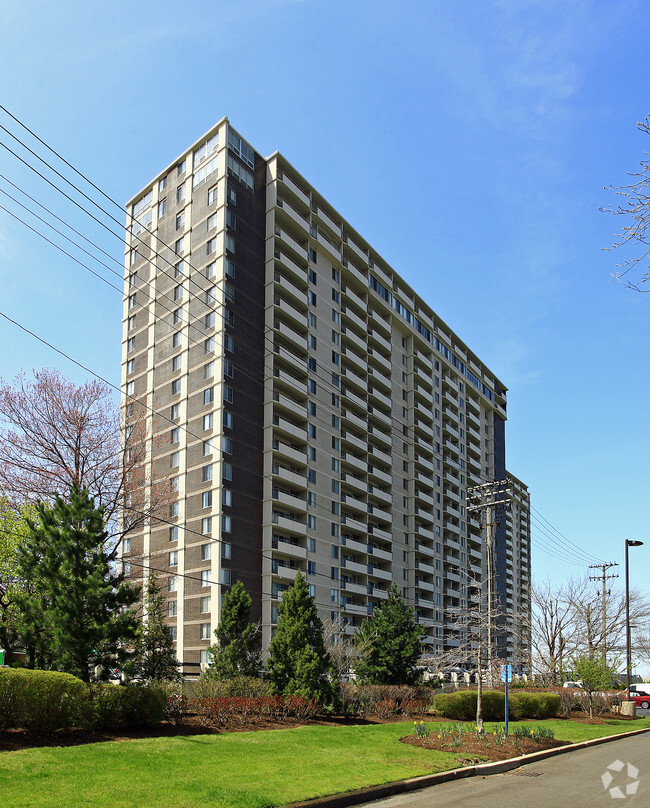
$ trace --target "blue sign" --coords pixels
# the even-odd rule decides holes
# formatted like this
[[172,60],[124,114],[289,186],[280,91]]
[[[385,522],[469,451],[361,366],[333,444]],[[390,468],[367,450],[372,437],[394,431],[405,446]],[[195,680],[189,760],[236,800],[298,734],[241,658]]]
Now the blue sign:
[[512,681],[512,664],[501,665],[501,682],[508,683]]

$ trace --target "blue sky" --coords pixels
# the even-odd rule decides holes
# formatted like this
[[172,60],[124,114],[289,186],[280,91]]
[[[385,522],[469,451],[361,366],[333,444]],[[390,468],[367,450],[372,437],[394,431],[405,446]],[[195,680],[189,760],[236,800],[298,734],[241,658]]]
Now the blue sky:
[[[625,254],[605,252],[621,222],[598,211],[616,198],[602,186],[624,183],[650,143],[635,127],[650,111],[647,41],[650,7],[639,1],[563,0],[467,0],[462,4],[425,0],[250,0],[198,2],[24,2],[5,7],[0,30],[0,102],[122,204],[223,115],[264,155],[279,149],[475,351],[509,388],[508,468],[530,486],[534,508],[566,538],[603,561],[622,561],[624,537],[647,539],[647,546],[634,551],[633,582],[643,587],[650,576],[648,521],[649,440],[647,423],[650,296],[634,294],[610,279]],[[121,296],[68,260],[0,209],[0,309],[115,383],[119,383]],[[79,381],[86,374],[9,324],[0,321],[0,375],[7,380],[23,369],[56,366]],[[0,172],[80,228],[120,262],[121,242],[70,209],[4,149],[0,149]],[[546,554],[549,538],[534,527],[534,574],[556,580],[584,573],[583,556],[558,541],[557,558]],[[0,110],[0,124],[18,132]],[[18,212],[3,195],[0,204]]]

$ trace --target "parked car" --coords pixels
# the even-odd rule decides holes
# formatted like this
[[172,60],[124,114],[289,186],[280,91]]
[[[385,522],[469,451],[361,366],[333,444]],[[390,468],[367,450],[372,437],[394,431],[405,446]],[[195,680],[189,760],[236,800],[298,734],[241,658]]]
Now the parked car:
[[578,680],[579,681],[565,681],[563,684],[563,688],[575,688],[582,689],[583,687],[582,682]]
[[637,707],[641,707],[643,709],[650,709],[650,694],[642,694],[638,693],[630,693],[630,697],[635,703]]

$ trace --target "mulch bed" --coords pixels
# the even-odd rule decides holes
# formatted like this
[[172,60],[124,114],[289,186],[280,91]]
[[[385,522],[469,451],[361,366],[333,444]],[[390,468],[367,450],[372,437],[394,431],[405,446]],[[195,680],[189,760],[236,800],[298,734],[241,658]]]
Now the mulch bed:
[[[427,715],[407,717],[400,715],[383,718],[373,716],[365,718],[353,717],[337,717],[303,720],[288,718],[281,721],[261,721],[247,724],[238,722],[216,727],[206,726],[195,715],[189,715],[181,726],[164,722],[156,728],[137,730],[98,731],[75,729],[48,733],[23,730],[0,731],[0,752],[15,751],[27,748],[72,746],[92,743],[162,737],[221,734],[225,732],[269,730],[311,725],[361,725],[391,723],[418,720],[423,720],[428,724],[449,723],[448,719]],[[526,739],[521,739],[519,750],[514,749],[510,741],[497,748],[492,740],[487,749],[482,741],[472,734],[463,735],[462,747],[435,746],[435,730],[431,727],[431,734],[426,744],[412,735],[401,740],[406,743],[444,751],[458,751],[459,756],[471,760],[479,757],[484,760],[499,760],[564,744],[558,741],[545,741],[535,745],[534,749],[527,748],[536,742]],[[571,718],[585,724],[602,724],[613,718],[624,718],[609,714],[592,719],[583,713],[572,713]],[[493,753],[500,756],[492,757]]]
[[511,737],[498,745],[493,736],[488,735],[483,738],[474,733],[463,733],[459,744],[455,744],[448,739],[444,741],[436,737],[434,729],[428,738],[419,738],[414,735],[407,736],[400,739],[403,743],[427,749],[457,754],[459,766],[469,765],[504,760],[539,751],[568,745],[567,742],[552,739],[537,741],[527,738],[520,739],[518,743],[514,743]]

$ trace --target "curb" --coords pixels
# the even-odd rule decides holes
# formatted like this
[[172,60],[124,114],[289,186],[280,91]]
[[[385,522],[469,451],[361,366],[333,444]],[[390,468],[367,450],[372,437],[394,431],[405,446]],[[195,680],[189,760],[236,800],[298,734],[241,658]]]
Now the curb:
[[465,767],[393,782],[320,798],[290,804],[287,808],[345,808],[432,786],[441,783],[476,776],[485,776],[507,772],[525,765],[577,750],[645,733],[650,734],[649,729],[640,729],[624,733],[597,738],[577,743],[533,753],[502,761]]

